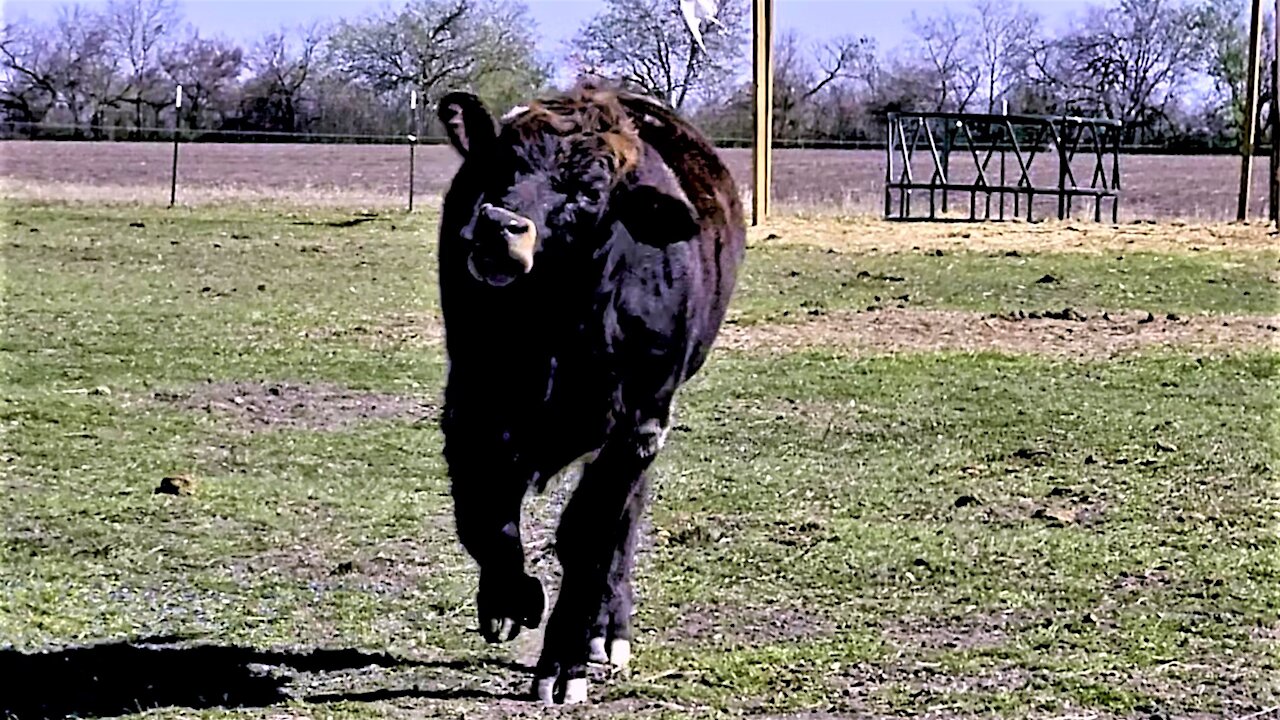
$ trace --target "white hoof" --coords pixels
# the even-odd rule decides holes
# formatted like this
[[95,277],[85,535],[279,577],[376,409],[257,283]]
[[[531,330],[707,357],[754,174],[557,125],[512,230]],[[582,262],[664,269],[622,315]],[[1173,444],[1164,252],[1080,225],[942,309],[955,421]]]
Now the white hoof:
[[557,678],[553,676],[539,679],[537,685],[537,692],[539,700],[545,705],[551,706],[555,704],[554,693]]
[[632,655],[631,641],[623,639],[614,639],[610,645],[609,656],[609,662],[615,667],[619,669],[624,669],[629,665]]
[[649,419],[640,425],[637,431],[638,444],[637,449],[643,457],[654,457],[664,446],[671,426],[663,426],[657,419]]
[[596,663],[605,663],[609,661],[609,655],[606,651],[604,637],[597,637],[591,639],[589,643],[589,661]]
[[[588,678],[577,678],[568,680],[565,685],[565,691],[563,705],[572,705],[585,703],[588,698]],[[540,678],[537,683],[537,692],[539,700],[544,706],[553,706],[557,704],[555,699],[556,677]]]
[[585,703],[587,701],[588,689],[588,678],[575,678],[567,681],[564,699],[564,704],[569,705]]

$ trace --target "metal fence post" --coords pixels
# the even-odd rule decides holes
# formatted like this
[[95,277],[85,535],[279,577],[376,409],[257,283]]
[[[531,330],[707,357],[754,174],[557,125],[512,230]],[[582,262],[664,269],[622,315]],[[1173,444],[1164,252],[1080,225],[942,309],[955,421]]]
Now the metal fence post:
[[170,208],[174,207],[176,202],[176,182],[178,166],[179,145],[180,137],[180,112],[182,105],[183,89],[180,83],[176,88],[174,109],[173,148],[171,178],[171,189],[169,205]]
[[411,114],[410,123],[410,130],[408,134],[409,148],[409,181],[408,212],[412,213],[414,208],[415,172],[415,152],[418,132],[417,123],[417,90],[413,88],[411,92],[410,105]]

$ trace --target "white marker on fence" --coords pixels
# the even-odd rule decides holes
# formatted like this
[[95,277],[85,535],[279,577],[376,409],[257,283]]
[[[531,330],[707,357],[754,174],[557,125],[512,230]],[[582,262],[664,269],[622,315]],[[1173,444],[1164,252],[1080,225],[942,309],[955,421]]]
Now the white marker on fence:
[[180,110],[182,106],[183,94],[183,87],[180,83],[176,88],[175,95],[175,108]]
[[1008,103],[1007,99],[1002,99],[1002,115],[1008,115]]
[[417,93],[416,89],[410,91],[411,93],[410,106],[411,110],[416,110],[417,106]]

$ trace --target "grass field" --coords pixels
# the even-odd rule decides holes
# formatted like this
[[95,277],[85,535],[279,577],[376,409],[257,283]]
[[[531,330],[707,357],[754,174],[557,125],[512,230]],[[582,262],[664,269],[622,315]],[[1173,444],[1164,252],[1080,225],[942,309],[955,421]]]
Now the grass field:
[[[178,202],[188,204],[213,200],[330,202],[347,208],[356,202],[379,207],[404,206],[408,198],[408,146],[334,145],[189,144],[181,147]],[[132,199],[153,204],[168,202],[173,146],[163,143],[11,141],[0,143],[0,175],[8,192],[31,198]],[[1232,156],[1172,156],[1140,155],[1122,157],[1120,221],[1167,219],[1219,221],[1235,219],[1240,159]],[[775,152],[773,193],[780,207],[852,214],[882,214],[885,155],[878,151],[780,149]],[[420,196],[440,196],[457,168],[457,155],[445,145],[418,147],[414,189]],[[1258,158],[1255,167],[1251,217],[1266,217],[1266,158]],[[722,151],[732,171],[745,184],[751,176],[751,150],[729,149]],[[1032,165],[1036,184],[1054,186],[1057,170],[1052,158],[1043,156]],[[1056,217],[1056,199],[1039,198],[1035,210],[1037,218]],[[1080,156],[1073,164],[1078,181],[1087,186],[1093,168]],[[932,171],[927,152],[921,152],[914,166],[917,178],[928,178]],[[966,157],[954,159],[954,182],[973,182],[963,174]],[[1092,218],[1092,207],[1077,207],[1078,217]],[[957,203],[967,212],[968,197]]]
[[[594,682],[590,707],[559,713],[586,717],[957,718],[1259,718],[1280,704],[1280,446],[1277,419],[1280,253],[1259,226],[894,226],[864,219],[788,216],[754,233],[742,284],[719,350],[681,398],[679,424],[655,471],[655,496],[640,563],[637,656],[630,673]],[[475,629],[473,567],[455,542],[435,420],[444,370],[435,286],[434,211],[353,216],[343,210],[241,202],[171,210],[141,205],[10,200],[6,207],[0,546],[0,708],[26,718],[45,710],[95,716],[145,711],[161,717],[538,717],[544,712],[525,699],[539,634],[487,647]],[[557,575],[547,529],[573,476],[530,502],[531,557],[544,579]]]

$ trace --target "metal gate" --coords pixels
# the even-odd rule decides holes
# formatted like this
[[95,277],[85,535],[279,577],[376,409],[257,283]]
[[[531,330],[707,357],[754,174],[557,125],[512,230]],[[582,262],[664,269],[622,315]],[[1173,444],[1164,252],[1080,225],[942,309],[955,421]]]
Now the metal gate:
[[[894,113],[888,113],[888,139],[886,150],[884,217],[891,220],[1003,220],[1015,218],[1035,219],[1036,199],[1055,200],[1058,220],[1070,218],[1077,199],[1092,202],[1094,220],[1101,223],[1105,205],[1109,204],[1111,223],[1117,223],[1120,191],[1119,147],[1122,124],[1116,120],[1063,116],[951,113]],[[967,211],[953,212],[952,205],[955,196],[968,199]],[[1089,177],[1087,186],[1077,181],[1077,170],[1085,170]]]

